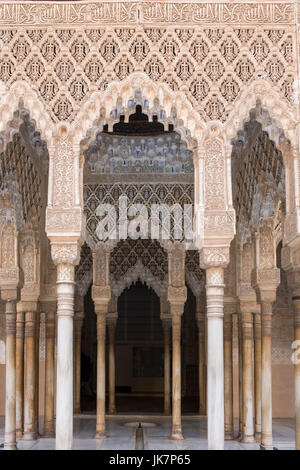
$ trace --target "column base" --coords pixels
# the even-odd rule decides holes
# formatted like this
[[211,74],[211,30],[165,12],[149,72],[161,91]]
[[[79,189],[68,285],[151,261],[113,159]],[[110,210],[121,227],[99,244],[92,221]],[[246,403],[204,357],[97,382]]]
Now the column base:
[[241,440],[242,443],[246,443],[251,444],[256,442],[255,438],[253,437],[255,436],[244,436]]
[[24,432],[22,439],[22,440],[27,441],[37,440],[38,439],[38,435],[37,432]]
[[74,414],[81,414],[81,410],[78,408],[76,409],[74,409]]
[[232,440],[236,439],[234,438],[234,434],[233,431],[227,431],[227,432],[225,431],[224,439],[227,440]]
[[108,410],[108,414],[113,415],[117,414],[116,409],[111,409],[113,410]]
[[260,444],[260,450],[274,450],[274,449],[273,445],[266,445]]
[[106,439],[107,437],[105,433],[105,431],[97,431],[94,437],[94,439]]
[[172,432],[171,439],[174,440],[184,440],[184,438],[181,431],[180,432],[176,431],[178,432]]
[[23,437],[23,431],[21,430],[17,430],[16,433],[16,438],[18,439],[22,439]]
[[17,445],[16,443],[4,443],[4,450],[10,450],[8,451],[18,450]]

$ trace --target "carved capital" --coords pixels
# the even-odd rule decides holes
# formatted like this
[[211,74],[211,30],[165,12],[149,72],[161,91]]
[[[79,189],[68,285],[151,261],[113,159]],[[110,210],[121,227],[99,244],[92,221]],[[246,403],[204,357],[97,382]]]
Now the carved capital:
[[225,267],[229,264],[229,245],[224,247],[206,247],[201,250],[200,255],[200,264],[201,268],[206,269],[212,267],[218,267],[216,266]]
[[51,242],[51,253],[52,259],[55,265],[64,264],[74,265],[74,266],[78,264],[80,257],[80,246],[78,242],[73,242],[69,243],[65,242]]
[[109,285],[105,286],[97,286],[93,285],[92,288],[92,298],[94,302],[95,306],[95,312],[98,313],[107,313],[108,309],[108,305],[111,297],[111,289]]
[[258,296],[260,302],[264,301],[265,302],[274,302],[276,299],[276,290],[280,282],[280,269],[276,268],[269,269],[257,269],[255,273],[256,277],[254,281],[254,286]]
[[168,300],[170,303],[170,310],[172,314],[172,309],[174,304],[180,304],[180,305],[185,303],[187,296],[187,289],[185,286],[179,287],[168,286]]

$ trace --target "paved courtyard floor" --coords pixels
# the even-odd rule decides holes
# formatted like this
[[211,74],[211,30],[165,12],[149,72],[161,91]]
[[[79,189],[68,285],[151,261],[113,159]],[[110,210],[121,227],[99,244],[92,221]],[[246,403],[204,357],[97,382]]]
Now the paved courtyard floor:
[[[193,416],[183,416],[182,420],[183,434],[185,438],[183,441],[174,441],[169,438],[171,430],[171,418],[167,416],[160,416],[149,414],[145,415],[119,414],[112,416],[107,416],[107,439],[97,440],[93,438],[96,425],[96,417],[92,415],[82,415],[74,417],[74,437],[73,446],[74,450],[132,450],[137,449],[136,434],[136,423],[142,423],[144,434],[143,446],[145,450],[207,450],[207,421],[205,417]],[[295,449],[294,434],[294,421],[290,419],[273,419],[273,426],[274,446],[280,450],[288,450]],[[23,450],[55,450],[55,440],[42,437],[35,441],[18,441],[18,449]],[[225,441],[225,450],[259,450],[259,444],[242,444],[237,440]],[[4,442],[4,418],[0,416],[0,443]],[[42,430],[42,421],[39,426]]]

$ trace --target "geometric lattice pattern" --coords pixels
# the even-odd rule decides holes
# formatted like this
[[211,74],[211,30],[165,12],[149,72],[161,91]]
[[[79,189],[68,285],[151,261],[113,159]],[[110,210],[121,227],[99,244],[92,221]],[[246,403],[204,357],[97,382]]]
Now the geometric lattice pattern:
[[284,29],[260,29],[235,27],[228,31],[221,27],[178,27],[169,25],[165,27],[106,27],[104,23],[102,28],[83,29],[74,27],[66,29],[50,28],[52,30],[24,28],[0,31],[3,42],[0,63],[0,79],[9,86],[18,79],[34,83],[51,116],[54,121],[73,120],[88,94],[94,90],[104,90],[111,80],[123,80],[134,71],[141,71],[147,74],[152,80],[166,83],[174,90],[182,89],[188,99],[205,120],[220,120],[224,122],[244,87],[249,85],[257,76],[262,76],[269,81],[271,87],[276,85],[288,103],[292,103],[294,98],[294,47],[292,34]]
[[[118,213],[119,196],[124,195],[128,196],[128,207],[132,204],[144,204],[148,210],[148,217],[151,215],[150,209],[152,204],[162,204],[173,205],[177,203],[184,209],[184,204],[193,204],[193,184],[162,184],[164,183],[134,184],[115,183],[113,184],[84,184],[84,207],[87,223],[87,231],[89,236],[93,243],[97,244],[99,241],[96,234],[96,229],[100,219],[94,214],[99,204],[109,204],[113,205]],[[171,226],[171,239],[173,235],[172,224]]]
[[111,278],[117,281],[123,278],[129,269],[135,266],[138,260],[141,260],[142,264],[149,269],[153,276],[159,280],[164,281],[168,272],[168,260],[166,251],[161,246],[157,240],[132,240],[128,239],[120,242],[118,244],[111,253],[110,262],[110,270]]

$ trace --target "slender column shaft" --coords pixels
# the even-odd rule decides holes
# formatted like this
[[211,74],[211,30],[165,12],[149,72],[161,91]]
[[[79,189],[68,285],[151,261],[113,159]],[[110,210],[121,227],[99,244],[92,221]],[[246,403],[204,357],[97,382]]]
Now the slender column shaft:
[[37,315],[35,311],[25,313],[25,355],[24,378],[24,431],[23,440],[33,440],[37,439],[35,416],[35,407],[36,385],[35,378],[36,380],[36,319]]
[[39,435],[39,356],[40,334],[40,314],[41,313],[37,312],[36,319],[36,329],[35,331],[36,335],[35,348],[36,346],[35,357],[36,364],[35,369],[35,385],[34,406],[34,429],[36,433],[37,439]]
[[74,373],[74,389],[75,387],[74,396],[74,411],[76,414],[80,413],[80,396],[81,374],[81,338],[83,319],[75,319],[75,331],[74,340],[75,338],[74,345],[74,360],[75,364]]
[[172,439],[179,440],[183,439],[182,433],[181,422],[181,314],[172,314],[172,373],[173,371],[172,383]]
[[198,339],[199,371],[199,414],[204,415],[206,412],[206,391],[205,362],[205,321],[198,320]]
[[233,358],[232,337],[233,329],[232,318],[232,314],[225,314],[224,321],[224,377],[225,419],[225,439],[229,440],[234,438],[234,434],[233,409]]
[[253,320],[252,313],[246,313],[242,312],[242,318],[243,358],[243,436],[242,440],[247,443],[254,442],[254,434],[253,411],[253,387],[252,376],[253,372],[252,363],[253,335]]
[[224,285],[224,271],[222,267],[212,267],[206,269],[206,281],[207,313],[208,320],[207,329],[207,404],[208,426],[208,450],[224,450],[224,371],[223,348],[223,307]]
[[58,275],[57,288],[57,369],[56,392],[56,450],[69,450],[72,448],[73,430],[73,326],[74,304],[74,266],[69,264],[62,264],[57,266]]
[[16,304],[14,300],[8,300],[6,303],[6,309],[5,313],[6,317],[6,390],[5,413],[5,427],[4,450],[17,450],[16,441]]
[[261,315],[257,313],[254,316],[254,359],[255,391],[255,439],[260,442],[261,439],[261,367],[262,363],[261,350]]
[[170,323],[165,320],[163,325],[164,335],[164,413],[168,415],[170,414],[171,407],[170,398],[170,388],[171,390],[170,381],[170,327]]
[[46,316],[46,346],[45,369],[45,392],[44,415],[44,437],[52,437],[55,435],[54,428],[54,364],[55,340],[55,312],[49,312]]
[[115,326],[115,322],[109,322],[108,326],[109,340],[109,413],[112,414],[116,413],[115,396]]
[[294,315],[295,321],[294,325],[295,331],[295,338],[297,349],[297,356],[294,362],[295,398],[295,432],[296,450],[300,450],[300,358],[299,354],[300,334],[300,296],[294,296],[293,299]]
[[106,438],[105,421],[105,349],[106,327],[106,314],[101,312],[97,313],[96,311],[97,315],[97,408],[96,429],[96,433],[95,438]]
[[238,353],[239,361],[238,359],[239,365],[239,437],[242,438],[243,434],[243,362],[242,329],[242,325],[241,314],[239,314],[238,319]]
[[24,417],[24,312],[17,312],[16,329],[16,432],[17,438],[22,438],[24,426],[23,427]]
[[269,450],[273,450],[272,429],[272,373],[271,350],[271,338],[272,316],[272,308],[271,303],[267,302],[261,302],[262,324],[262,385],[261,389],[262,411],[262,435],[261,444],[262,448]]

